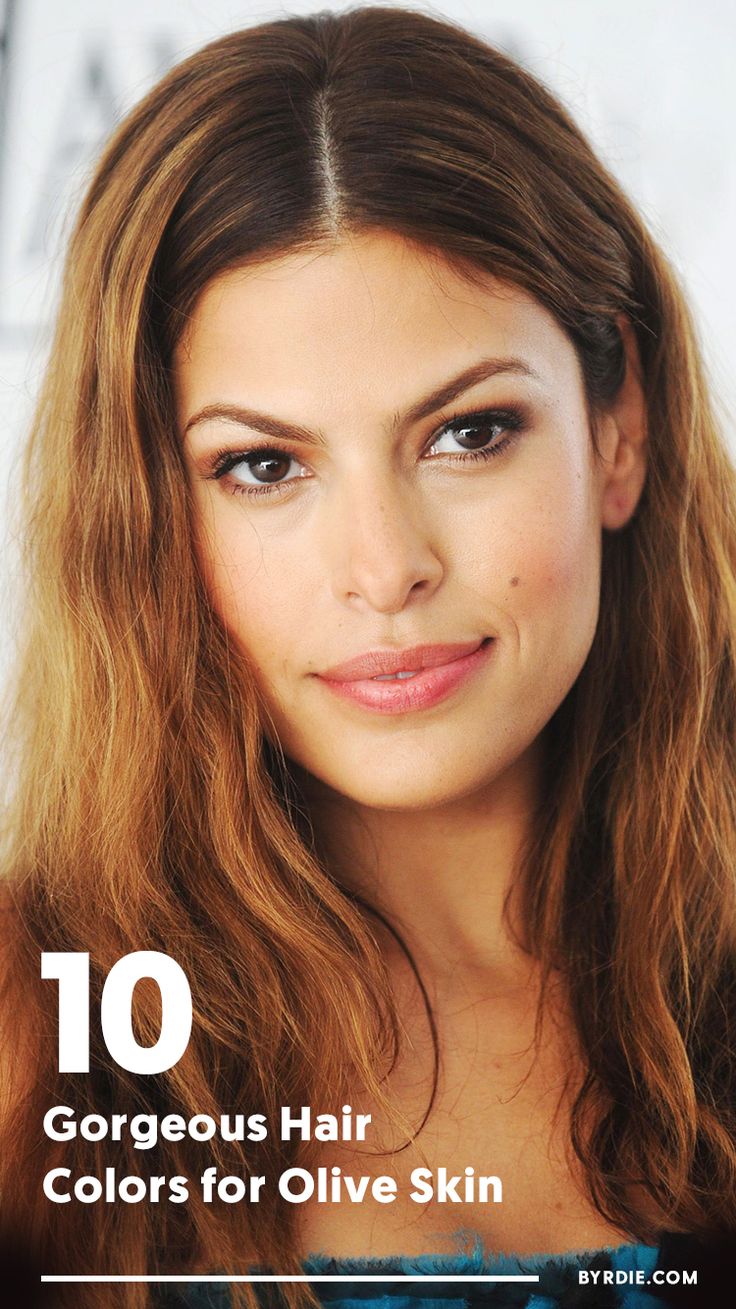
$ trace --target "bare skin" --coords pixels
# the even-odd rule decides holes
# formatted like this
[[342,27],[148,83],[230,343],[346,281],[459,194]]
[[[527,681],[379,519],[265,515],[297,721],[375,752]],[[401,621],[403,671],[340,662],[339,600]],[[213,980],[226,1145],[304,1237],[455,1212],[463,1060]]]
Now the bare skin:
[[[633,334],[621,318],[628,359],[627,378],[612,408],[597,421],[600,459],[594,454],[578,358],[563,330],[532,296],[483,274],[472,287],[439,259],[388,233],[363,233],[321,250],[270,261],[217,278],[201,296],[175,358],[179,426],[193,490],[198,560],[216,608],[247,656],[271,718],[269,724],[302,781],[326,862],[345,884],[361,890],[395,922],[415,955],[435,1010],[443,1052],[437,1104],[415,1147],[388,1158],[365,1155],[388,1139],[377,1114],[365,1148],[325,1147],[323,1162],[357,1173],[393,1173],[405,1198],[410,1170],[420,1165],[499,1175],[505,1187],[501,1205],[305,1204],[300,1211],[305,1247],[341,1256],[452,1250],[452,1232],[472,1227],[495,1249],[559,1251],[619,1242],[629,1236],[606,1224],[585,1197],[570,1152],[561,1093],[567,1080],[572,1088],[583,1067],[561,992],[546,996],[548,1016],[537,1061],[531,1046],[539,975],[501,915],[540,793],[543,729],[576,679],[589,652],[599,613],[601,534],[626,526],[646,477],[644,404]],[[488,642],[493,654],[438,703],[388,715],[336,694],[324,676],[335,665],[370,651],[400,651],[424,644]],[[425,1015],[404,960],[387,939],[387,955],[407,1042],[391,1088],[413,1122],[422,1116],[432,1078],[431,1048]],[[462,418],[481,412],[494,457],[472,457]],[[409,414],[429,393],[474,368],[475,378],[419,416]],[[286,437],[252,411],[300,429]],[[479,376],[488,358],[514,363]],[[503,416],[522,414],[518,431]]]
[[[304,1248],[338,1255],[452,1253],[460,1228],[471,1228],[491,1250],[530,1254],[617,1245],[635,1236],[607,1223],[586,1199],[581,1170],[570,1149],[567,1114],[584,1069],[559,981],[548,985],[540,1044],[535,1049],[534,1030],[540,977],[534,960],[515,946],[501,925],[503,882],[488,877],[487,833],[480,814],[473,823],[471,806],[467,804],[464,823],[457,823],[451,860],[436,815],[423,813],[414,824],[396,814],[368,839],[363,830],[364,877],[356,875],[358,839],[349,841],[330,804],[324,844],[332,853],[333,867],[343,868],[339,850],[351,850],[352,882],[371,903],[382,906],[409,946],[427,988],[437,1028],[441,1053],[437,1095],[428,1121],[413,1146],[392,1154],[400,1140],[376,1104],[356,1094],[352,1107],[373,1114],[366,1146],[330,1145],[323,1148],[309,1167],[338,1165],[344,1174],[397,1177],[399,1198],[392,1204],[330,1205],[310,1201],[300,1210]],[[433,1072],[433,1050],[426,1012],[407,960],[388,934],[378,929],[391,969],[406,1045],[389,1082],[393,1099],[414,1127],[423,1119]],[[502,1178],[502,1203],[411,1202],[412,1169],[441,1166],[463,1178],[465,1169]],[[474,921],[473,907],[482,925],[499,924],[499,939],[458,929],[462,908],[466,926]],[[505,826],[496,820],[493,851],[501,862],[505,832],[520,831],[512,809]],[[384,867],[401,868],[403,876],[388,904],[379,872]],[[443,858],[458,891],[449,907],[436,890],[443,885]],[[508,867],[513,865],[513,845],[506,852]]]

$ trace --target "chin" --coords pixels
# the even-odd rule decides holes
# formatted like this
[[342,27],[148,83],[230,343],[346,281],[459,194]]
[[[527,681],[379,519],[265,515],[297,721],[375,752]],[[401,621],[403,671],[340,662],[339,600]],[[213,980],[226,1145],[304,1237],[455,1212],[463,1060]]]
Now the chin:
[[331,771],[329,776],[322,774],[320,779],[327,786],[353,803],[367,808],[399,812],[408,812],[435,809],[462,799],[488,784],[489,778],[460,777],[455,773],[450,781],[446,764],[435,769],[425,763],[407,771],[384,769],[375,772],[362,770],[358,773],[346,768],[338,774]]

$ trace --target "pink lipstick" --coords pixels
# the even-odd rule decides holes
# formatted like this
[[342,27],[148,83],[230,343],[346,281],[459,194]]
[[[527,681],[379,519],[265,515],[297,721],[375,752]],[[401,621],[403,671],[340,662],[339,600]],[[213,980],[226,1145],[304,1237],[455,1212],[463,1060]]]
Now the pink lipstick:
[[335,666],[317,675],[330,691],[367,709],[386,714],[403,713],[428,708],[444,699],[484,663],[494,644],[493,638],[485,637],[471,642],[416,646],[402,650],[375,650]]

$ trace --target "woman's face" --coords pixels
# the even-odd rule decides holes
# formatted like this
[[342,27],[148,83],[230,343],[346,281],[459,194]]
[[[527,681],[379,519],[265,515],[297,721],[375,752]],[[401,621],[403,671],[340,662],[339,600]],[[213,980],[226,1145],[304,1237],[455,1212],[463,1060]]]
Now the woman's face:
[[633,510],[642,483],[632,444],[612,412],[598,430],[603,461],[593,452],[577,354],[551,315],[527,293],[480,273],[473,288],[441,259],[391,234],[365,233],[318,252],[294,254],[220,276],[202,294],[175,357],[178,418],[193,490],[198,561],[216,610],[245,653],[286,755],[327,786],[361,804],[383,809],[423,808],[471,795],[523,759],[576,679],[589,652],[598,617],[602,528],[621,527]]

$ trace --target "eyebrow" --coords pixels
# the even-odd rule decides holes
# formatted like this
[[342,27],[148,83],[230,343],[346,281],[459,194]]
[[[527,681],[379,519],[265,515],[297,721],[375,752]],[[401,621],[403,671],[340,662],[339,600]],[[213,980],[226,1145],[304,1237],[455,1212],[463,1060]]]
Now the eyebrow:
[[[514,374],[540,380],[539,374],[519,357],[484,358],[464,370],[422,398],[402,414],[399,410],[393,415],[392,431],[417,423],[452,401],[464,391],[496,374]],[[189,419],[183,431],[183,437],[195,427],[209,421],[219,420],[256,430],[269,436],[289,441],[315,445],[326,444],[323,434],[246,407],[231,404],[213,403],[203,407]]]

